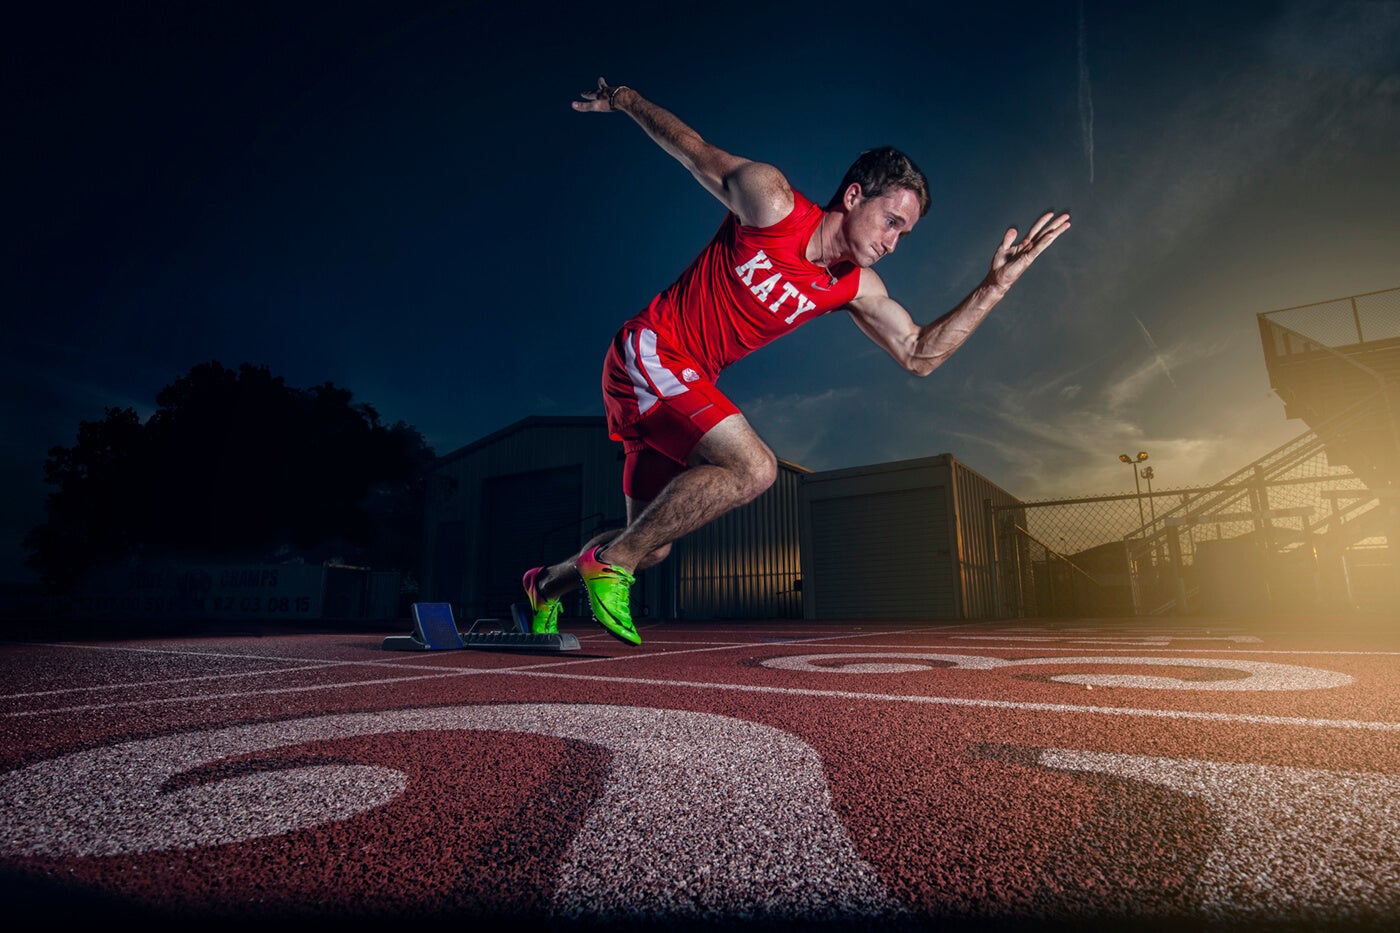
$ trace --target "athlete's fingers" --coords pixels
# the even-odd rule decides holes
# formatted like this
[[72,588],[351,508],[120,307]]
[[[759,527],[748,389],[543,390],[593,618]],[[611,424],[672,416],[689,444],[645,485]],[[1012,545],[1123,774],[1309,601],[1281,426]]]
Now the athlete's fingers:
[[1047,225],[1054,215],[1053,211],[1044,214],[1037,220],[1028,233],[1027,238],[1033,240]]

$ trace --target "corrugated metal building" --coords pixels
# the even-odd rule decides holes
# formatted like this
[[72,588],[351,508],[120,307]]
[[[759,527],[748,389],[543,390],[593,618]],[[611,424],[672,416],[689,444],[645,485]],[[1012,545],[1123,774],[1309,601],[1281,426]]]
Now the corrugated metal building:
[[989,619],[998,615],[987,503],[1013,505],[1017,499],[946,454],[940,456],[810,474],[803,481],[800,510],[805,614],[808,619]]
[[729,619],[802,618],[799,504],[801,486],[809,470],[779,458],[778,475],[772,487],[754,501],[727,514],[675,544],[670,558],[652,572],[665,579],[656,589],[672,599],[659,615],[664,618]]
[[436,460],[428,480],[421,599],[453,603],[459,619],[504,615],[510,603],[521,599],[520,577],[525,569],[567,555],[600,530],[625,524],[625,500],[620,488],[621,446],[609,439],[602,417],[534,417],[520,421]]
[[[676,543],[668,560],[641,575],[632,595],[637,618],[744,619],[950,619],[995,617],[996,610],[985,502],[1016,504],[1017,500],[946,454],[938,457],[818,473],[780,459],[777,481],[763,496]],[[621,446],[608,438],[602,417],[530,417],[438,459],[429,478],[421,599],[452,602],[459,619],[506,615],[510,603],[521,600],[520,577],[525,569],[575,553],[593,534],[625,524]],[[581,592],[565,604],[566,616],[589,615]]]
[[[602,417],[529,417],[438,459],[429,475],[421,599],[453,603],[459,619],[506,615],[510,603],[521,600],[520,577],[525,569],[575,553],[593,534],[625,525],[621,445],[610,440]],[[778,479],[764,495],[676,544],[668,561],[642,574],[633,592],[634,614],[646,618],[801,618],[797,502],[804,468],[781,460]],[[581,593],[564,606],[567,616],[588,615]]]

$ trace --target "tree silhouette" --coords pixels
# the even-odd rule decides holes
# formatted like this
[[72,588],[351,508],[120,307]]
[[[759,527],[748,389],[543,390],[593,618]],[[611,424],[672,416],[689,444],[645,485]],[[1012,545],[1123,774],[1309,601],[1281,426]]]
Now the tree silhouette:
[[75,446],[52,448],[45,465],[46,481],[57,488],[47,499],[47,519],[25,538],[31,564],[50,588],[68,589],[92,569],[121,561],[194,560],[279,560],[335,556],[374,567],[416,573],[422,502],[422,470],[435,456],[416,429],[401,422],[386,427],[372,405],[353,403],[352,393],[329,382],[304,390],[292,388],[265,367],[242,364],[236,372],[215,362],[198,365],[157,394],[158,410],[142,425],[134,410],[108,408],[102,421],[80,423]]

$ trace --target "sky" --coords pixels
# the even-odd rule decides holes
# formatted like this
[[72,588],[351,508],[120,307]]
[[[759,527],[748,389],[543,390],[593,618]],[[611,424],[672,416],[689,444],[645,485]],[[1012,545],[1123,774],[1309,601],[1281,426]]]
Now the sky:
[[598,371],[614,330],[675,278],[720,224],[724,209],[624,115],[577,114],[568,105],[601,76],[635,88],[729,152],[778,165],[795,188],[824,203],[858,152],[887,143],[908,152],[931,179],[933,209],[877,271],[920,324],[949,310],[979,282],[1005,229],[1026,229],[1044,210],[1069,211],[1074,221],[953,358],[924,380],[904,373],[842,314],[827,315],[733,366],[718,382],[780,457],[819,471],[948,453],[1022,499],[1132,492],[1133,476],[1117,454],[1149,450],[1158,490],[1213,483],[1304,431],[1270,391],[1256,324],[1258,313],[1400,286],[1400,1],[1246,2],[1059,0],[991,5],[892,0],[874,7],[822,2],[601,3],[564,10],[550,2],[250,2],[36,3],[2,14],[5,238],[0,353],[0,485],[0,583],[29,582],[20,540],[43,517],[45,453],[112,406],[151,415],[158,391],[201,362],[264,364],[296,388],[333,381],[393,421],[412,423],[442,455],[529,416],[601,415]]

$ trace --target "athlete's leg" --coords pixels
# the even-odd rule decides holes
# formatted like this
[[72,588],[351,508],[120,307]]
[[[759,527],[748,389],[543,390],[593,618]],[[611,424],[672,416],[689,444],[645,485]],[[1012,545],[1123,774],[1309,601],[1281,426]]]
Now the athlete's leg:
[[673,474],[655,498],[644,506],[635,500],[628,505],[633,517],[625,529],[605,545],[588,549],[576,559],[577,570],[588,592],[593,616],[610,634],[629,644],[640,644],[641,637],[631,619],[630,594],[636,571],[668,553],[673,542],[756,497],[771,485],[776,476],[776,458],[738,413],[724,418],[704,433],[693,453],[698,464]]
[[[533,581],[540,600],[558,600],[581,586],[582,582],[578,575],[575,562],[578,555],[576,554],[560,562],[541,568]],[[622,529],[610,529],[591,538],[583,547],[581,553],[609,541],[620,533]]]
[[[534,589],[533,603],[559,598],[581,582],[588,591],[594,617],[613,635],[634,645],[641,640],[631,620],[629,596],[636,573],[658,563],[669,554],[673,542],[759,496],[776,479],[776,458],[740,414],[727,416],[704,433],[692,455],[695,465],[681,470],[675,465],[663,474],[671,477],[651,500],[628,496],[628,526],[593,537],[578,556],[542,571],[527,573],[526,590]],[[556,618],[558,609],[556,601],[551,608]]]
[[637,572],[667,557],[673,542],[760,495],[776,478],[776,458],[726,396],[653,332],[642,328],[621,330],[604,365],[604,394],[611,434],[625,443],[624,492],[629,501],[626,528],[593,537],[575,558],[528,572],[523,582],[533,607],[545,602],[557,618],[558,598],[582,583],[587,590],[595,618],[614,635],[635,645],[641,640],[630,620],[629,594]]
[[[749,502],[769,488],[777,476],[776,457],[740,413],[726,417],[704,434],[694,452],[695,465],[676,475],[654,499],[629,517],[629,524],[594,556],[633,573],[666,555],[672,543],[730,511]],[[628,503],[630,512],[638,503]]]
[[[578,556],[615,539],[624,530],[615,528],[602,532],[588,540],[578,553],[565,560],[541,569],[534,581],[541,600],[557,600],[583,585],[577,571],[576,560]],[[669,543],[649,553],[637,566],[633,572],[640,572],[658,564],[668,556],[671,548]],[[629,525],[650,504],[650,500],[635,498],[628,495],[626,499],[627,519]]]

